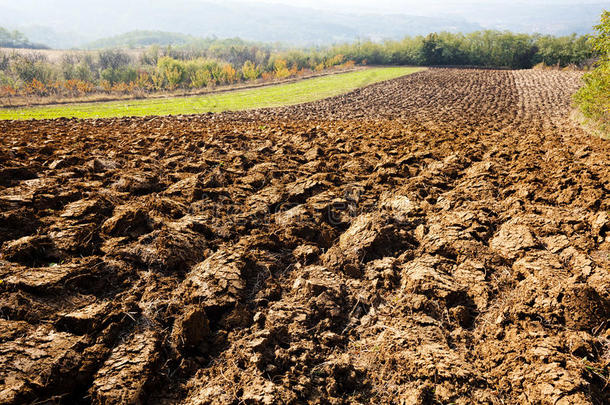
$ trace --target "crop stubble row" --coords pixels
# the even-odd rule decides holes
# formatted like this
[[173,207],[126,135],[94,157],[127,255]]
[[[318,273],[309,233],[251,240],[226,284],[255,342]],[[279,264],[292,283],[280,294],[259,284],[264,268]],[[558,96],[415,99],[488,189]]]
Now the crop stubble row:
[[608,400],[610,269],[610,172],[608,143],[588,136],[568,120],[571,93],[581,84],[578,72],[495,71],[433,69],[322,101],[286,108],[196,116],[0,123],[0,404],[53,399],[67,403],[385,403],[602,403]]

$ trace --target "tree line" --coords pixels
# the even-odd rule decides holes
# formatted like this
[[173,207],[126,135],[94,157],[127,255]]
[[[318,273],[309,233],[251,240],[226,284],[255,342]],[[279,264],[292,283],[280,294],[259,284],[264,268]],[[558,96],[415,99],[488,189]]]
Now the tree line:
[[420,65],[425,66],[475,66],[520,69],[526,69],[542,63],[546,65],[564,67],[569,65],[582,66],[588,63],[594,55],[593,50],[586,37],[574,35],[557,37],[548,35],[532,35],[488,30],[468,34],[452,33],[433,33],[426,36],[407,37],[399,41],[390,40],[380,43],[370,41],[339,45],[332,48],[331,52],[342,54],[358,63],[365,61],[372,64]]
[[292,53],[273,52],[263,48],[232,45],[211,47],[207,49],[161,47],[153,46],[140,53],[135,53],[112,49],[93,52],[67,52],[57,60],[50,60],[44,53],[30,52],[0,53],[0,97],[5,99],[17,96],[53,96],[76,97],[98,92],[121,94],[183,89],[199,89],[242,82],[265,81],[301,76],[331,69],[351,69],[355,64],[341,55],[299,53],[299,58]]
[[237,39],[199,39],[182,46],[151,46],[141,51],[128,51],[117,49],[66,52],[57,60],[50,61],[43,53],[30,53],[8,52],[0,53],[0,97],[7,98],[16,95],[46,96],[50,95],[77,96],[95,92],[117,93],[150,92],[163,90],[194,89],[252,81],[282,79],[335,68],[348,68],[356,65],[473,66],[517,68],[530,68],[538,64],[564,67],[569,65],[582,66],[590,63],[596,52],[586,37],[573,35],[561,37],[520,34],[488,30],[465,34],[439,33],[382,42],[364,41],[321,48],[284,49],[279,45],[253,43]]

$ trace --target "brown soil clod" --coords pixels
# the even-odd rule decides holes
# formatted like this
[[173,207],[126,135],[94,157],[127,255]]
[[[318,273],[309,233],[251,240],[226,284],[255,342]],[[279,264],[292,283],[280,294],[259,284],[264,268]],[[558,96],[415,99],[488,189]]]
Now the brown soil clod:
[[204,353],[207,351],[207,339],[210,334],[209,320],[203,310],[195,307],[187,307],[183,314],[174,323],[171,337],[173,347],[180,352],[183,353],[195,350]]
[[79,404],[349,404],[353,403],[406,404],[609,404],[610,346],[610,148],[607,141],[591,137],[569,119],[572,94],[581,84],[580,72],[431,69],[324,100],[290,107],[194,116],[0,122],[0,404],[42,403]]

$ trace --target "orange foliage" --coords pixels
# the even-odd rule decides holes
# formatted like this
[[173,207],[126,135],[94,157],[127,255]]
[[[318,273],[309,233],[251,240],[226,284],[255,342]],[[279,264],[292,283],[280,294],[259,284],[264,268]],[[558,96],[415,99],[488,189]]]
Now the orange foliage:
[[54,94],[60,94],[62,91],[63,86],[61,81],[56,81],[48,84],[47,87],[50,91],[51,89]]
[[[38,95],[48,95],[50,94],[76,96],[79,95],[85,95],[94,92],[96,87],[91,83],[76,79],[69,80],[49,82],[46,86],[45,94],[41,94],[40,91],[33,93]],[[30,88],[30,95],[32,91]],[[40,85],[36,85],[40,88]],[[27,94],[27,87],[26,92]]]
[[75,95],[78,93],[78,80],[67,80],[63,82],[63,86],[66,91],[70,94]]
[[279,79],[282,79],[290,76],[290,72],[287,67],[287,63],[285,60],[281,59],[277,59],[274,63],[274,67],[275,77]]
[[76,86],[77,86],[77,90],[82,94],[86,94],[91,93],[95,91],[95,89],[92,83],[87,82],[80,80],[78,80]]
[[222,70],[223,74],[223,75],[225,79],[228,84],[231,84],[237,81],[237,73],[233,66],[229,64],[225,64]]
[[5,85],[7,86],[1,86],[0,89],[0,96],[5,97],[11,97],[16,95],[17,94],[17,90],[13,87],[9,85]]
[[142,90],[147,90],[149,91],[154,90],[154,84],[151,79],[150,75],[146,72],[140,72],[136,81],[136,87]]
[[325,67],[329,68],[338,65],[340,65],[343,61],[345,57],[343,55],[339,54],[330,59],[328,59],[325,63]]
[[32,95],[43,96],[47,94],[47,89],[44,83],[36,79],[33,79],[30,83],[25,86],[25,91],[26,95]]
[[107,80],[101,80],[100,82],[100,86],[105,92],[109,92],[112,91],[112,84]]
[[130,85],[126,83],[122,82],[117,82],[111,87],[112,92],[121,93],[128,93],[130,90]]

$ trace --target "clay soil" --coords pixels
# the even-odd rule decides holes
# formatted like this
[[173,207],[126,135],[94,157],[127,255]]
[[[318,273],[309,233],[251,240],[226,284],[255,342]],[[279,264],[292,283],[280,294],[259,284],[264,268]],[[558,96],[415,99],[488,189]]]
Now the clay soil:
[[153,404],[609,404],[610,329],[610,143],[587,135],[570,120],[571,95],[580,84],[580,73],[551,71],[494,71],[433,69],[318,102],[286,108],[194,116],[0,123],[0,403]]

